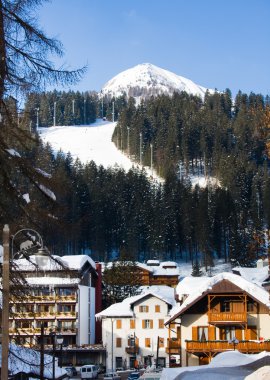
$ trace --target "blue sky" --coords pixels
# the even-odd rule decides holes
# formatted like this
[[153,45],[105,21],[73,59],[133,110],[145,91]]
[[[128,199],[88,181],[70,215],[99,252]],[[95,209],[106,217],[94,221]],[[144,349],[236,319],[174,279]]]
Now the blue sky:
[[65,55],[62,61],[69,69],[87,64],[89,69],[82,81],[71,89],[80,91],[95,90],[99,91],[106,82],[120,72],[141,63],[148,62],[187,78],[202,86],[222,90],[230,88],[234,96],[239,90],[248,93],[252,92],[270,95],[270,0],[52,0],[39,8],[40,24],[49,36],[58,38],[64,45]]

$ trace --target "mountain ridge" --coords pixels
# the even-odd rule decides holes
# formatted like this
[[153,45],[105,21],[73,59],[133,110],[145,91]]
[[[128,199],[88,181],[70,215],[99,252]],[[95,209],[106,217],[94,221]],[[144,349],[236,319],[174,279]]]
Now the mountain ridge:
[[189,79],[185,78],[167,70],[161,68],[150,63],[143,63],[121,72],[105,83],[101,91],[101,95],[106,95],[110,97],[118,97],[125,94],[127,97],[142,98],[146,98],[163,94],[172,95],[176,92],[186,91],[188,94],[197,95],[203,99],[207,90],[212,94],[214,90],[205,88],[205,87],[198,85]]

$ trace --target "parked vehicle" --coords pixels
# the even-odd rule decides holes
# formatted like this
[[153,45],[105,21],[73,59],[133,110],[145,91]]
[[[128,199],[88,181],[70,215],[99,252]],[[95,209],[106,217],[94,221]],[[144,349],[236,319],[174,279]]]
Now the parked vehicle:
[[93,379],[98,377],[98,372],[99,366],[95,365],[85,365],[80,368],[80,375],[82,380],[85,379]]
[[67,373],[67,374],[69,377],[76,376],[77,376],[77,371],[75,367],[71,366],[67,367],[65,367],[65,369]]
[[115,373],[111,373],[113,372],[104,374],[104,380],[121,380],[121,378],[119,374]]
[[140,372],[131,372],[128,377],[127,380],[137,380],[140,376]]

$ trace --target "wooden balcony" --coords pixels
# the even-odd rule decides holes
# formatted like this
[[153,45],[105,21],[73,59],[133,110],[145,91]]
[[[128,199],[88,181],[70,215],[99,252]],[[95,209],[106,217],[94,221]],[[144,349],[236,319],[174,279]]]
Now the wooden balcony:
[[56,296],[56,302],[59,303],[76,303],[77,299],[76,295],[70,295],[68,296]]
[[197,341],[186,341],[186,351],[192,353],[196,354],[203,353],[210,353],[221,352],[236,349],[243,353],[258,353],[264,351],[270,351],[270,341],[255,341],[249,340],[251,341],[239,341],[239,343],[235,345],[226,341],[203,341],[205,342]]
[[208,319],[209,323],[216,324],[242,323],[247,323],[247,313],[245,312],[233,312],[235,313],[229,312],[209,312],[208,315]]
[[166,353],[171,354],[178,354],[180,352],[181,344],[181,343],[180,339],[167,339],[167,342]]
[[134,354],[138,354],[139,350],[139,348],[136,344],[136,346],[129,346],[125,348],[126,353],[130,354],[130,355]]

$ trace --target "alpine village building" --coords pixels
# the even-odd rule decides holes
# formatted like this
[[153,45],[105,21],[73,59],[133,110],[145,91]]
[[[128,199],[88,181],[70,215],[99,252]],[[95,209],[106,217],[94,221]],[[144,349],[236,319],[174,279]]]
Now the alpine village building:
[[243,353],[252,354],[270,350],[270,318],[269,314],[270,308],[269,293],[262,287],[232,273],[221,273],[213,277],[185,277],[176,288],[176,293],[178,304],[171,312],[171,318],[164,323],[170,329],[171,323],[179,328],[177,340],[171,339],[169,345],[169,356],[178,357],[181,366],[208,364],[215,355],[221,352],[236,349]]
[[[169,367],[169,358],[167,349],[168,339],[168,328],[165,327],[165,322],[169,319],[170,311],[175,304],[175,288],[164,286],[156,286],[142,287],[141,294],[127,298],[123,301],[112,305],[96,315],[96,318],[102,320],[102,340],[107,349],[106,368],[110,370],[143,367],[154,364],[156,361],[160,367]],[[176,338],[176,332],[173,336]]]
[[[52,353],[54,334],[61,334],[63,338],[62,346],[57,348],[57,356],[61,356],[61,361],[63,365],[71,364],[76,365],[91,363],[101,363],[105,354],[105,347],[94,343],[101,340],[100,326],[95,319],[95,312],[101,310],[101,265],[94,262],[89,256],[82,255],[74,256],[53,256],[49,261],[45,269],[37,271],[34,265],[25,259],[14,260],[16,267],[25,278],[29,288],[23,296],[11,299],[10,325],[9,332],[10,340],[27,347],[39,349],[42,342],[45,352]],[[34,256],[30,259],[35,262]]]

